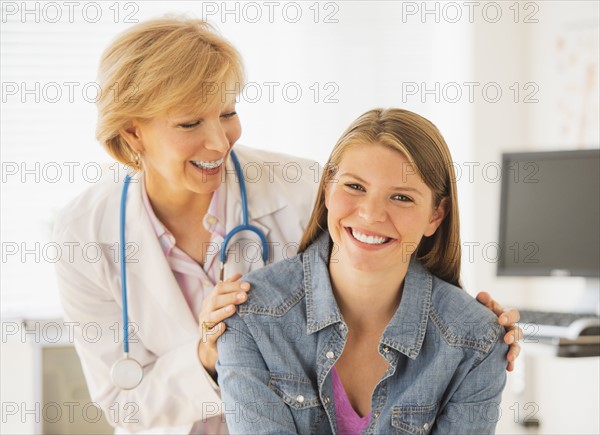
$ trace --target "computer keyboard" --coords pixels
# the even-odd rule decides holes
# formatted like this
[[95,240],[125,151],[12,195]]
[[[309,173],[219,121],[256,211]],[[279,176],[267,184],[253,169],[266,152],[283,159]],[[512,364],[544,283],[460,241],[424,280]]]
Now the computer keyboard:
[[519,310],[521,317],[519,325],[523,330],[526,337],[532,338],[536,337],[543,338],[548,338],[561,337],[574,340],[582,336],[596,336],[600,335],[600,317],[593,313],[575,313],[553,312],[533,310]]

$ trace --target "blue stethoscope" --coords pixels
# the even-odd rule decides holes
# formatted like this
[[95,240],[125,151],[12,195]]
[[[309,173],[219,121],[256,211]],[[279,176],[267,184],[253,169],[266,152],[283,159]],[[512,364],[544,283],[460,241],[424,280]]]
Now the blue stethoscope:
[[[114,363],[111,369],[111,377],[114,385],[124,390],[129,390],[138,386],[143,378],[143,369],[140,363],[129,355],[129,341],[126,270],[125,222],[127,192],[132,177],[128,175],[125,178],[121,196],[120,207],[120,263],[122,295],[123,329],[123,347],[124,353],[123,357]],[[227,259],[227,249],[230,241],[238,232],[249,231],[254,233],[260,238],[262,247],[262,258],[265,265],[269,257],[269,251],[266,236],[262,230],[248,223],[248,212],[246,188],[241,166],[236,154],[232,150],[230,154],[234,165],[236,177],[239,181],[242,206],[242,224],[235,227],[225,235],[221,248],[220,257],[221,262],[219,278],[222,282],[224,275],[224,269]]]

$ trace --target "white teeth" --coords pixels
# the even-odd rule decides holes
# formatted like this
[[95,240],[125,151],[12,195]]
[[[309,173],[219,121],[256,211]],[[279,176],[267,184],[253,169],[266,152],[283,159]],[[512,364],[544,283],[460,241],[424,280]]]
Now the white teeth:
[[218,167],[223,164],[224,159],[223,158],[216,161],[191,161],[194,165],[202,169],[208,169],[206,170],[213,169]]
[[389,238],[374,236],[367,235],[360,232],[352,228],[351,227],[351,232],[354,238],[364,243],[371,244],[381,244],[385,243],[390,240]]

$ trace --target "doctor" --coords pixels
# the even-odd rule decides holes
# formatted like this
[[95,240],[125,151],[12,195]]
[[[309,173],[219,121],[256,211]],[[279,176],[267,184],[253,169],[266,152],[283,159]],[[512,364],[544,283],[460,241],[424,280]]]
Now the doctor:
[[[319,181],[316,162],[235,145],[235,151],[241,170],[236,172],[232,160],[232,148],[242,132],[234,101],[244,80],[240,56],[232,46],[201,20],[165,18],[141,23],[122,34],[107,48],[100,62],[98,82],[103,91],[98,103],[97,139],[114,159],[137,170],[124,189],[124,180],[109,176],[69,203],[56,220],[55,241],[72,247],[72,255],[64,256],[56,266],[65,318],[75,324],[75,342],[92,400],[101,406],[106,418],[119,432],[190,433],[227,433],[215,371],[217,355],[216,340],[225,330],[223,320],[235,313],[235,306],[246,301],[249,284],[239,281],[241,275],[263,266],[260,232],[267,240],[268,263],[293,257],[312,210]],[[256,230],[235,233],[228,242],[224,282],[219,281],[223,240],[243,221],[241,177],[245,178],[248,221]],[[500,317],[503,325],[510,326],[519,319],[517,310],[504,311],[485,293],[479,298]],[[504,339],[514,343],[507,357],[510,370],[519,350],[517,341],[523,332],[513,326]],[[281,169],[294,164],[300,177],[290,181]],[[119,375],[118,363],[125,358],[134,371]],[[90,254],[92,247],[100,252]]]

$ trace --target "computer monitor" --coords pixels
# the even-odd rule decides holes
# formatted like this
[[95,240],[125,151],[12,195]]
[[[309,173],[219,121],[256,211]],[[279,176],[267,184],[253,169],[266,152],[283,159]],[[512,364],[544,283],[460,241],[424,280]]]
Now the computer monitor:
[[593,278],[599,277],[600,263],[600,149],[587,150],[514,153],[503,153],[502,164],[499,247],[500,254],[497,270],[497,275],[508,276],[575,276]]

